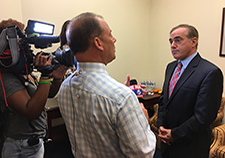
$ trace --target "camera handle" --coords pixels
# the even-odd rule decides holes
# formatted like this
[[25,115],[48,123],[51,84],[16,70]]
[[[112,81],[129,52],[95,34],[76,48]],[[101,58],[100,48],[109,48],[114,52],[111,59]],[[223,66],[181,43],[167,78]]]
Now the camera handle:
[[6,68],[10,68],[10,67],[15,65],[18,62],[20,54],[19,52],[18,45],[18,38],[16,28],[18,26],[13,26],[15,27],[9,27],[3,30],[0,35],[0,56],[5,49],[8,44],[9,44],[10,49],[12,58],[12,63],[9,65],[4,65],[1,61],[0,59],[0,65],[1,65]]

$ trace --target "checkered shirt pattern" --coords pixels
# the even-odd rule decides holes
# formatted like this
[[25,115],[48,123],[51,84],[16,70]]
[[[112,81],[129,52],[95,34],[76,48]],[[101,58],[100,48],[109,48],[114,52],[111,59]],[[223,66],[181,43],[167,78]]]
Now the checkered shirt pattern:
[[141,108],[137,98],[129,88],[110,77],[107,72],[105,65],[100,63],[78,63],[78,70],[79,74],[75,73],[69,76],[63,83],[60,89],[58,96],[60,110],[66,125],[73,153],[75,157],[84,158],[126,158],[124,157],[138,158],[153,157],[156,141],[154,133],[150,129],[148,122]]

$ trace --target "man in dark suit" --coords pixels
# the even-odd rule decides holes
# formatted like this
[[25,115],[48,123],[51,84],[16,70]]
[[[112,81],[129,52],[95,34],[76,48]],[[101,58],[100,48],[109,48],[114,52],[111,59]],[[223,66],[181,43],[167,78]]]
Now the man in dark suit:
[[[221,101],[223,89],[223,76],[221,71],[217,66],[202,58],[197,51],[198,39],[198,31],[193,26],[182,24],[173,28],[170,33],[170,40],[172,54],[176,61],[169,63],[166,69],[162,95],[161,96],[159,102],[159,107],[157,123],[159,128],[159,137],[162,139],[161,148],[163,158],[208,158],[211,141],[211,128],[210,126],[216,117]],[[177,82],[173,81],[174,88],[170,89],[171,79],[175,71],[177,71],[175,76],[179,78]],[[178,72],[177,68],[178,62],[182,63],[181,70]]]

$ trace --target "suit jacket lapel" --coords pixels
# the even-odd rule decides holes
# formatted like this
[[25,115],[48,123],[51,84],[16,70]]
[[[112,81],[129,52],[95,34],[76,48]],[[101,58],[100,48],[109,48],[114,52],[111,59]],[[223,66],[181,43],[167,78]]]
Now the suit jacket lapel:
[[198,53],[192,60],[186,68],[180,77],[175,87],[174,88],[173,92],[169,100],[169,101],[173,99],[173,98],[177,93],[181,87],[189,78],[194,72],[199,63],[199,62],[201,59],[200,55]]

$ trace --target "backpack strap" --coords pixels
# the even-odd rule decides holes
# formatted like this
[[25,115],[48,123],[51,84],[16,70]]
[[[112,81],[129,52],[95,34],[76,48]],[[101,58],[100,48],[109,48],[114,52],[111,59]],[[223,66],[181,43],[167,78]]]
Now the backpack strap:
[[1,61],[0,59],[0,65],[4,66],[6,68],[10,68],[10,67],[15,65],[18,62],[20,54],[19,52],[18,41],[19,38],[18,37],[16,29],[16,26],[12,27],[9,27],[3,30],[0,35],[0,56],[5,49],[7,45],[9,45],[11,52],[12,59],[12,63],[9,65],[4,65]]

